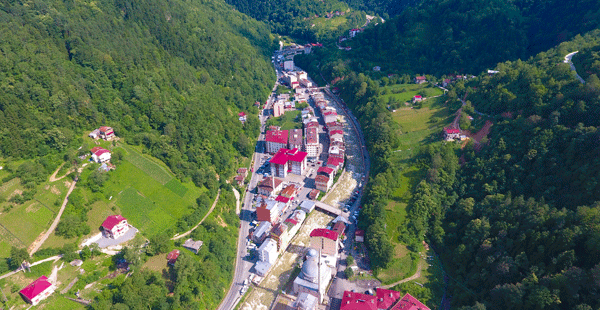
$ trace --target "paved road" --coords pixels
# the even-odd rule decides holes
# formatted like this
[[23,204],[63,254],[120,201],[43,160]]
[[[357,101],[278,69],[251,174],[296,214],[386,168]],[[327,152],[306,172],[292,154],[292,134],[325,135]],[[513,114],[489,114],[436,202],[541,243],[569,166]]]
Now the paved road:
[[579,76],[573,63],[572,62],[572,57],[579,51],[577,51],[567,54],[565,57],[564,63],[566,63],[570,65],[571,70],[575,72],[576,77],[581,83],[585,84],[585,80]]
[[202,218],[198,224],[188,231],[180,235],[177,235],[170,239],[172,240],[176,240],[184,237],[188,235],[203,223],[204,220],[211,214],[215,207],[217,203],[220,196],[221,190],[219,188],[217,196],[211,207],[206,215]]

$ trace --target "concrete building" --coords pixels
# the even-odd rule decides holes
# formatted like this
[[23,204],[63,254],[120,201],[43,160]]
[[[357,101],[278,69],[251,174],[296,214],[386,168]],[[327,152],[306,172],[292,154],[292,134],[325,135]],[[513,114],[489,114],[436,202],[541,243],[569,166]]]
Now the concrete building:
[[278,117],[284,114],[285,112],[285,101],[281,100],[278,100],[273,103],[273,115],[274,117]]
[[317,175],[315,178],[315,188],[323,192],[328,192],[333,184],[333,178],[323,175]]
[[460,129],[450,128],[444,128],[443,131],[443,135],[445,140],[447,141],[451,141],[455,139],[459,139],[460,137]]
[[262,261],[267,262],[272,265],[276,262],[278,255],[278,250],[276,241],[275,241],[268,237],[258,249],[257,251],[259,260]]
[[93,160],[98,163],[102,163],[110,161],[111,157],[111,155],[110,151],[100,147],[95,147],[91,149],[92,159]]
[[335,267],[337,263],[338,252],[339,244],[339,235],[335,232],[331,230],[327,229],[314,229],[310,235],[310,247],[317,250],[320,250],[321,255],[325,256],[325,262],[330,266]]
[[300,209],[306,213],[307,214],[308,214],[313,211],[315,207],[315,203],[314,201],[306,200],[300,204]]
[[199,241],[192,240],[194,239],[188,238],[182,245],[183,247],[197,254],[201,248],[203,244],[203,241],[197,240]]
[[310,248],[307,254],[300,273],[293,283],[293,290],[295,294],[300,294],[304,293],[316,296],[320,304],[322,303],[326,295],[326,289],[332,277],[332,269],[324,263],[320,262],[318,250]]
[[295,148],[301,150],[303,145],[303,139],[302,130],[300,129],[291,129],[290,131],[289,129],[288,147],[289,149],[293,149]]
[[304,292],[299,294],[293,306],[293,310],[316,310],[317,308],[318,302],[317,298],[313,295]]
[[49,280],[46,276],[42,276],[37,279],[21,290],[19,292],[26,302],[30,303],[34,306],[51,295],[55,291],[57,287],[52,283]]
[[268,130],[265,137],[266,145],[266,149],[268,153],[273,154],[277,153],[281,149],[287,147],[288,141],[288,130]]
[[282,148],[276,153],[270,161],[271,169],[271,174],[281,178],[285,178],[289,172],[290,173],[300,175],[304,174],[307,164],[307,152],[302,152],[297,149],[291,149],[291,150]]
[[336,122],[337,120],[338,115],[337,112],[333,111],[325,111],[323,114],[323,116],[325,123],[329,123]]
[[257,221],[265,221],[269,222],[273,224],[277,222],[284,208],[284,204],[283,204],[274,200],[267,199],[269,200],[262,201],[259,206],[256,207],[256,211]]
[[267,221],[262,221],[255,230],[252,236],[252,240],[256,243],[259,244],[265,241],[265,240],[269,235],[270,237],[270,233],[272,226],[271,222]]
[[292,60],[285,60],[284,63],[284,70],[289,71],[293,71],[295,66],[294,65],[294,61]]
[[316,127],[310,127],[305,129],[305,133],[304,148],[309,158],[315,158],[319,156],[320,150],[320,145],[319,141],[318,128]]

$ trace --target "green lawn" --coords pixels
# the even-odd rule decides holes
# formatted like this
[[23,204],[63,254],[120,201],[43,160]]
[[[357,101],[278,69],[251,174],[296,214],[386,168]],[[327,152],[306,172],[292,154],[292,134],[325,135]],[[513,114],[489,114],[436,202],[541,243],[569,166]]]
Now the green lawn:
[[125,159],[157,181],[161,184],[164,185],[172,179],[173,179],[173,175],[164,167],[142,154],[134,148],[127,145],[123,145],[122,148],[127,151],[127,156],[126,154]]
[[[34,200],[30,200],[21,205],[15,205],[9,212],[0,214],[0,223],[7,230],[14,234],[20,242],[13,245],[27,247],[38,237],[41,232],[45,230],[54,217],[54,213],[44,207],[38,202]],[[8,256],[8,253],[1,253],[2,256]]]
[[[405,246],[400,244],[396,244],[396,250],[395,248],[396,256],[402,256],[394,259],[388,268],[383,270],[379,270],[376,277],[385,285],[390,284],[408,277],[412,276],[416,272],[417,264],[417,260],[413,260],[409,254],[408,256],[408,251]],[[404,253],[397,253],[402,252]]]
[[297,110],[287,112],[283,115],[278,117],[269,119],[267,122],[267,126],[279,126],[283,130],[294,129],[298,129],[302,128],[302,124],[300,120],[296,121],[299,116],[301,112]]
[[388,102],[392,98],[400,102],[404,102],[411,101],[415,95],[421,94],[425,97],[431,97],[443,94],[442,90],[434,86],[430,86],[430,85],[426,83],[424,84],[398,84],[387,86],[383,88],[381,97],[384,99],[384,102]]

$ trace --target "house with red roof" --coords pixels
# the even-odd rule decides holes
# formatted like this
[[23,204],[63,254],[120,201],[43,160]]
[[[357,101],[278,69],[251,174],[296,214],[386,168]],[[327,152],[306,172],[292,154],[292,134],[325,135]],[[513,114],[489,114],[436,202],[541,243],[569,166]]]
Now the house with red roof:
[[116,136],[112,127],[104,126],[103,126],[99,128],[100,137],[106,140],[110,140]]
[[102,163],[110,161],[111,157],[111,155],[110,151],[100,147],[95,147],[90,150],[90,151],[92,155],[92,159],[96,162],[98,163]]
[[331,168],[337,171],[342,168],[344,163],[344,159],[342,158],[331,156],[329,156],[326,165]]
[[365,233],[364,230],[356,229],[355,232],[355,241],[358,242],[364,242]]
[[345,223],[344,222],[340,220],[341,221],[336,222],[333,227],[332,230],[337,233],[340,238],[341,238],[345,231],[346,227]]
[[360,33],[362,31],[359,29],[352,29],[350,30],[349,31],[349,37],[352,38],[356,36],[356,34]]
[[422,84],[427,82],[426,77],[424,76],[416,76],[415,79],[415,83],[418,84]]
[[423,99],[424,98],[420,95],[415,95],[413,98],[413,103],[417,102],[421,102]]
[[290,131],[289,129],[288,149],[292,149],[296,148],[300,150],[302,149],[303,143],[303,139],[302,130],[300,129],[291,129]]
[[116,239],[120,237],[126,233],[129,229],[128,223],[126,219],[120,215],[112,215],[107,217],[107,218],[102,224],[101,228],[103,233],[105,237]]
[[323,113],[323,117],[325,121],[325,123],[329,123],[336,122],[337,120],[338,114],[334,111],[326,111]]
[[178,249],[174,249],[167,255],[168,265],[174,266],[175,262],[176,262],[179,255],[180,255],[180,251]]
[[267,196],[270,196],[278,192],[282,189],[283,184],[283,180],[273,177],[268,177],[262,180],[257,187],[257,190],[259,194]]
[[343,295],[342,300],[340,307],[340,310],[377,310],[377,300],[375,296],[359,293],[355,292],[345,291]]
[[379,288],[377,288],[376,296],[347,291],[344,292],[341,305],[340,310],[431,310],[429,308],[408,293],[401,298],[401,293],[396,291]]
[[331,177],[333,176],[335,171],[333,168],[329,167],[322,167],[324,166],[317,168],[317,174],[322,175],[329,176],[327,177]]
[[242,112],[238,113],[238,118],[240,122],[245,123],[247,119],[247,114],[245,112]]
[[328,190],[332,188],[333,182],[333,178],[325,175],[319,175],[315,176],[315,188],[323,192],[328,192]]
[[281,149],[287,147],[288,143],[288,130],[268,130],[265,137],[266,145],[266,149],[268,153],[273,154],[277,153]]
[[318,251],[323,255],[327,256],[331,259],[326,259],[330,265],[336,266],[339,244],[339,237],[338,233],[332,230],[324,228],[320,228],[318,229],[314,229],[310,234],[310,248],[316,249]]
[[343,141],[344,135],[344,134],[343,130],[333,130],[329,132],[330,141],[331,140],[338,141]]
[[271,171],[272,175],[282,178],[286,177],[288,173],[299,175],[304,174],[307,164],[307,152],[302,152],[297,149],[290,149],[281,148],[272,158],[269,162],[271,167]]
[[443,129],[443,135],[445,140],[448,141],[452,141],[455,139],[460,139],[460,129],[446,127],[446,128]]
[[25,301],[35,306],[41,301],[48,297],[55,291],[57,287],[52,283],[49,280],[46,276],[42,276],[37,279],[21,290],[19,292]]

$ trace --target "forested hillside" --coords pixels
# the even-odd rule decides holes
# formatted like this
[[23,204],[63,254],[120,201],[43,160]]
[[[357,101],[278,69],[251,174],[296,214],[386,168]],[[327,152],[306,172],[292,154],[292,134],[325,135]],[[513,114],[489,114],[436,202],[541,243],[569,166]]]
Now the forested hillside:
[[[330,55],[316,54],[315,59],[331,58],[330,64],[340,59],[345,60],[344,65],[357,72],[370,71],[373,66],[380,66],[383,73],[433,74],[439,76],[446,74],[474,74],[493,67],[499,62],[508,60],[525,59],[571,38],[576,35],[592,30],[599,26],[600,3],[593,1],[502,1],[426,0],[417,5],[408,7],[395,17],[378,26],[366,31],[347,43],[353,50],[341,51]],[[339,75],[345,71],[338,65],[326,65],[323,73],[333,72],[327,78]]]
[[[484,73],[472,81],[457,83],[447,96],[447,104],[457,107],[454,103],[467,92],[470,103],[478,110],[491,114],[494,124],[483,146],[434,143],[422,148],[414,162],[419,168],[420,173],[407,208],[407,221],[398,224],[401,242],[418,249],[424,237],[442,258],[448,282],[447,295],[454,308],[461,309],[593,309],[599,308],[600,258],[598,252],[600,219],[598,215],[600,194],[600,134],[598,130],[600,115],[599,83],[594,68],[600,43],[600,31],[595,31],[532,57],[529,61],[508,61],[494,67],[500,72],[491,76]],[[385,207],[392,194],[397,178],[405,163],[394,161],[391,151],[395,149],[394,123],[380,96],[378,83],[364,76],[351,73],[337,85],[344,99],[357,114],[367,134],[369,149],[373,159],[374,179],[370,184],[360,223],[367,231],[367,244],[376,267],[385,267],[393,254],[391,245],[385,234]],[[579,67],[588,69],[585,84],[580,83],[563,59],[566,54],[580,49],[574,60]]]
[[7,158],[35,158],[79,146],[78,140],[88,131],[105,124],[114,127],[117,135],[132,143],[145,145],[152,155],[162,159],[179,177],[190,176],[197,185],[210,187],[216,193],[216,173],[227,176],[233,173],[235,156],[250,156],[253,150],[252,138],[258,134],[258,121],[252,116],[244,128],[237,118],[239,110],[254,113],[253,102],[265,98],[275,77],[268,61],[273,44],[267,26],[233,10],[221,1],[157,1],[102,0],[89,2],[38,1],[26,2],[3,1],[0,10],[0,130],[0,156]]

